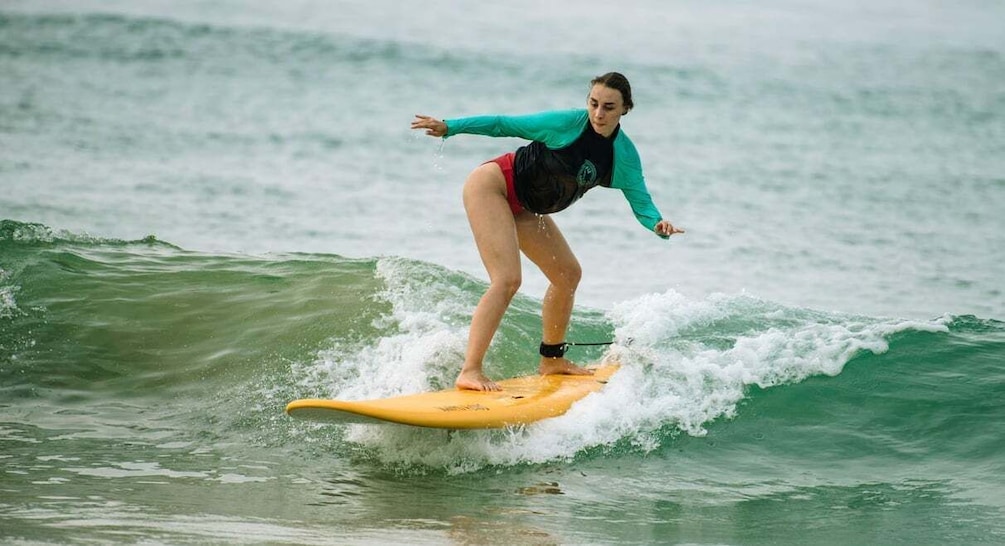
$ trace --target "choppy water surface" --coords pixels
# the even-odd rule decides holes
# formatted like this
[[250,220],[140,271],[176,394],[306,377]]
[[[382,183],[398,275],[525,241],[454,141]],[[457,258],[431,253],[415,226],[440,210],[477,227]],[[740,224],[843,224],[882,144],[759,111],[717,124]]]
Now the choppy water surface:
[[[1005,13],[993,2],[833,5],[781,2],[753,5],[675,3],[471,6],[445,1],[402,6],[388,2],[252,4],[7,2],[0,10],[0,537],[10,542],[539,543],[996,543],[1005,540],[1002,450],[1005,390],[1005,220],[1005,45],[997,23]],[[459,187],[470,168],[519,142],[460,136],[443,143],[407,131],[412,114],[514,113],[581,105],[590,77],[613,68],[632,78],[637,108],[622,123],[641,151],[651,191],[665,214],[689,232],[667,243],[640,230],[619,193],[599,190],[556,218],[586,269],[569,339],[611,340],[623,367],[606,388],[559,418],[514,430],[452,432],[394,427],[312,425],[288,420],[281,408],[294,397],[382,397],[448,386],[459,367],[471,311],[486,285],[460,206]],[[500,378],[532,371],[544,279],[531,270],[490,351],[487,371]],[[602,348],[579,348],[574,355],[584,363],[602,357]]]

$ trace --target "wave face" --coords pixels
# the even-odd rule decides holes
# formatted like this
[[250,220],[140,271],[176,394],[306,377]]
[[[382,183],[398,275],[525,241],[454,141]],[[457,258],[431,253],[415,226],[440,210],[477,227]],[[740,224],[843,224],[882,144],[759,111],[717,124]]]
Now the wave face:
[[[4,221],[0,235],[2,249],[3,391],[6,400],[102,407],[110,401],[140,403],[173,412],[171,401],[213,396],[215,407],[242,407],[251,395],[278,414],[287,398],[314,396],[360,398],[387,396],[449,385],[462,357],[468,317],[485,285],[457,272],[402,258],[355,260],[332,255],[303,254],[256,257],[189,252],[154,238],[125,242],[56,233],[44,226]],[[440,468],[453,468],[459,448],[467,465],[508,465],[574,458],[604,445],[644,453],[674,447],[682,436],[702,437],[717,426],[758,429],[782,426],[796,435],[799,423],[827,427],[836,434],[867,435],[869,426],[884,425],[884,449],[868,441],[852,442],[867,455],[877,450],[895,458],[912,453],[913,434],[921,434],[932,455],[963,460],[993,453],[990,447],[958,442],[973,429],[993,428],[1002,411],[995,405],[1005,329],[999,322],[964,316],[918,321],[869,318],[786,307],[746,296],[715,295],[696,302],[671,291],[624,302],[605,313],[589,309],[578,312],[569,339],[617,341],[613,353],[626,367],[603,393],[578,406],[572,414],[512,435],[482,434],[486,444],[445,444],[436,449],[405,449],[415,436],[435,438],[424,431],[404,431],[401,437],[367,426],[348,440],[373,447],[373,457]],[[532,372],[538,318],[535,301],[519,297],[489,356],[491,373],[499,377]],[[818,448],[799,436],[785,440],[783,451]],[[579,360],[599,359],[601,349],[575,348]],[[223,434],[242,430],[240,419],[218,431]]]

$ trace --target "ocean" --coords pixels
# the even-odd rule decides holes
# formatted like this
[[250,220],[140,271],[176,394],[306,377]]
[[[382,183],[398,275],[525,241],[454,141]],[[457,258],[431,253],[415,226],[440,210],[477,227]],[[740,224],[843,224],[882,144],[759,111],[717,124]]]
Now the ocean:
[[[1000,544],[1005,542],[1005,35],[1005,4],[985,0],[832,2],[822,0],[577,2],[347,2],[5,0],[0,15],[0,542],[15,544],[113,543],[458,544]],[[582,107],[592,77],[615,69],[632,81],[636,107],[621,123],[640,151],[650,191],[666,217],[688,232],[665,242],[640,228],[620,192],[597,189],[555,219],[584,266],[569,341],[614,341],[611,347],[575,347],[569,354],[582,364],[613,356],[623,367],[604,388],[556,419],[499,431],[448,431],[392,426],[310,424],[283,414],[288,401],[307,397],[374,398],[449,387],[461,363],[471,313],[487,284],[461,205],[460,188],[469,170],[521,142],[462,135],[443,141],[407,129],[415,113],[448,117]],[[485,372],[497,379],[535,371],[544,277],[525,261],[524,282],[489,351]]]

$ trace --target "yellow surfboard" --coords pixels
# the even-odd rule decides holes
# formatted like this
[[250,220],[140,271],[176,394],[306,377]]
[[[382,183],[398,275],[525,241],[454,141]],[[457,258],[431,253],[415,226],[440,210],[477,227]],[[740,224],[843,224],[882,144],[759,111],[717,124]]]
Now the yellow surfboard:
[[287,404],[286,413],[295,418],[328,423],[394,423],[431,428],[464,429],[500,428],[507,426],[525,424],[564,414],[574,403],[590,393],[600,390],[610,377],[619,367],[616,363],[594,367],[595,375],[581,376],[564,375],[526,376],[498,381],[503,391],[485,392],[453,389],[381,399],[358,401],[311,399],[296,400]]

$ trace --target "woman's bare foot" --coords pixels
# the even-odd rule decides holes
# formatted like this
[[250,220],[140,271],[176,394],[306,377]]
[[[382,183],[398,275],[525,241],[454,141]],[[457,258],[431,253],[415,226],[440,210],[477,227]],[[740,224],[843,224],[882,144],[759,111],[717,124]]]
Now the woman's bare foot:
[[581,367],[574,364],[570,361],[564,358],[554,358],[542,357],[539,369],[540,375],[593,375],[594,370]]
[[465,390],[488,391],[498,391],[502,390],[498,384],[488,378],[479,370],[462,370],[455,382],[455,386],[459,389]]

